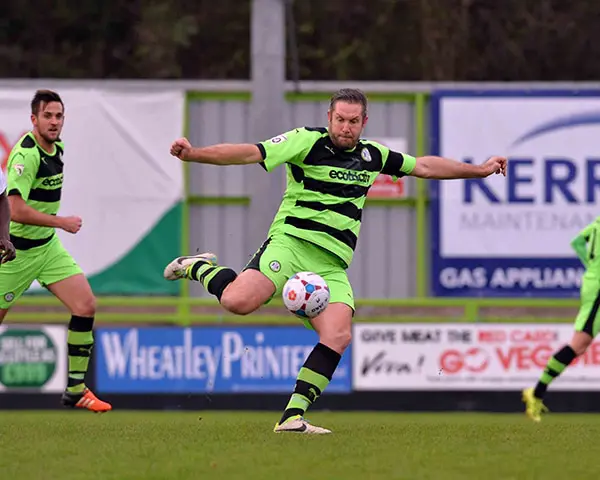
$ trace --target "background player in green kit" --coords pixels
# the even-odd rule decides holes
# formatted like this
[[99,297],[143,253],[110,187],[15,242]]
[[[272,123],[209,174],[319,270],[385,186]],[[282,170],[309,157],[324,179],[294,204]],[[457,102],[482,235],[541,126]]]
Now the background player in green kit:
[[585,227],[571,243],[574,250],[586,269],[582,279],[580,290],[580,308],[574,323],[574,334],[569,344],[565,345],[550,358],[535,388],[527,388],[522,393],[523,400],[526,405],[526,414],[534,421],[538,423],[541,419],[541,414],[549,411],[542,402],[549,384],[560,375],[575,358],[584,354],[600,330],[600,319],[598,312],[600,305],[600,250],[598,246],[600,239],[600,216],[594,222]]
[[352,260],[360,229],[363,208],[369,188],[379,173],[400,177],[410,175],[425,178],[450,179],[484,177],[496,173],[505,174],[506,158],[495,156],[482,165],[472,165],[443,158],[430,156],[418,158],[392,151],[377,143],[359,139],[367,120],[367,99],[361,91],[344,88],[333,95],[330,105],[327,128],[298,128],[258,144],[224,144],[194,149],[186,139],[175,140],[170,153],[182,160],[217,165],[248,164],[260,163],[268,172],[285,163],[287,171],[287,190],[264,243],[239,276],[232,269],[217,265],[216,256],[210,253],[174,259],[165,269],[165,278],[172,280],[183,278],[198,281],[230,312],[243,315],[255,311],[275,295],[279,295],[287,279],[299,271],[312,271],[322,276],[328,284],[331,292],[330,303],[323,313],[310,321],[319,337],[319,341],[300,370],[292,396],[280,420],[275,427],[275,432],[330,433],[327,429],[310,425],[303,417],[304,413],[326,388],[351,340],[351,324],[354,311],[353,293],[346,272]]
[[82,226],[81,218],[74,216],[58,216],[63,180],[63,157],[64,147],[60,137],[64,121],[64,106],[59,94],[48,90],[40,90],[35,93],[31,103],[31,120],[34,128],[21,138],[10,153],[7,167],[8,185],[7,189],[11,213],[10,238],[17,252],[16,259],[0,268],[0,324],[14,303],[29,287],[35,279],[58,298],[71,312],[68,334],[68,385],[62,397],[62,405],[100,412],[111,410],[111,405],[98,399],[85,385],[85,378],[94,341],[92,332],[95,312],[95,298],[88,282],[80,267],[62,245],[56,233],[57,227],[75,235]]

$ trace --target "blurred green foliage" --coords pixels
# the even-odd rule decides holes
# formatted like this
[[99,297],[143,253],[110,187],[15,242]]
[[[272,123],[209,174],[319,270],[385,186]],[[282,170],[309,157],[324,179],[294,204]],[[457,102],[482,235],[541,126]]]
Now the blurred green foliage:
[[[299,51],[299,73],[302,80],[358,80],[413,81],[600,80],[600,30],[597,26],[600,18],[600,2],[591,0],[572,2],[561,0],[295,0],[293,8]],[[22,78],[39,77],[85,78],[224,79],[248,79],[250,72],[250,0],[112,0],[71,2],[66,0],[4,0],[0,12],[0,77]]]

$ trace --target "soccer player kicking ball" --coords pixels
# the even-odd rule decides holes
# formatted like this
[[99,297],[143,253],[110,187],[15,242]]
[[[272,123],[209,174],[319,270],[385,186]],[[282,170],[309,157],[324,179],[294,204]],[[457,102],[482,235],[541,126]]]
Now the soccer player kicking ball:
[[62,245],[55,231],[57,227],[75,235],[82,226],[81,218],[74,216],[58,216],[63,180],[63,163],[62,158],[64,147],[60,137],[64,121],[64,106],[59,94],[48,90],[40,90],[35,93],[31,103],[31,120],[34,128],[21,138],[10,153],[7,168],[8,184],[7,188],[12,220],[10,224],[10,239],[17,252],[16,259],[0,268],[0,324],[5,317],[9,309],[28,288],[36,280],[58,298],[71,312],[68,333],[68,385],[62,397],[63,406],[83,408],[96,412],[104,412],[112,409],[111,405],[98,399],[85,385],[85,378],[94,341],[92,332],[95,312],[95,299],[89,284],[80,267]]
[[600,216],[594,222],[585,227],[571,243],[574,250],[586,269],[582,279],[580,290],[581,305],[574,323],[574,334],[570,343],[564,346],[550,358],[535,388],[527,388],[522,393],[522,399],[526,406],[526,415],[536,422],[541,422],[541,414],[549,411],[542,401],[550,383],[560,375],[576,357],[584,354],[600,330],[600,323],[598,319],[598,309],[600,305],[600,253],[598,249],[598,237],[600,233]]
[[449,179],[479,178],[506,173],[506,158],[492,157],[482,165],[472,165],[438,157],[428,156],[418,158],[392,151],[378,143],[361,139],[361,134],[367,122],[367,99],[360,90],[342,89],[332,96],[328,113],[328,128],[298,128],[257,144],[223,144],[194,149],[185,138],[176,140],[171,146],[171,154],[184,161],[218,165],[260,164],[268,172],[285,163],[287,171],[287,190],[264,243],[239,275],[231,269],[217,264],[217,257],[212,253],[176,258],[165,268],[164,277],[170,280],[183,278],[201,282],[208,292],[216,296],[225,309],[235,314],[246,315],[256,310],[280,292],[288,278],[300,271],[312,271],[323,277],[330,288],[330,303],[323,313],[311,320],[311,325],[320,339],[299,372],[292,396],[274,431],[325,434],[331,431],[309,424],[302,416],[325,390],[335,371],[343,353],[351,341],[351,326],[354,309],[353,293],[346,272],[351,263],[356,246],[367,192],[380,172],[399,178],[409,174],[421,178]]

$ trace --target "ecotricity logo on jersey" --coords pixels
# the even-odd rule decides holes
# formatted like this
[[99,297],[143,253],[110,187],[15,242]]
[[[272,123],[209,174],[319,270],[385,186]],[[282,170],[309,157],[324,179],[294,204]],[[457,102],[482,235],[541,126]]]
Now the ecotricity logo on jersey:
[[329,175],[331,179],[343,180],[346,181],[363,183],[368,184],[370,181],[370,175],[364,172],[360,173],[356,173],[352,171],[346,170],[330,170]]
[[[520,259],[522,267],[506,268],[487,268],[483,265],[470,267],[464,272],[454,268],[441,272],[440,281],[450,288],[468,286],[478,288],[511,288],[520,285],[524,288],[574,288],[578,286],[582,268],[575,260],[567,265],[566,260],[574,258],[570,245],[571,240],[600,213],[600,153],[597,148],[600,137],[600,98],[535,97],[446,98],[441,102],[440,113],[441,126],[440,155],[459,155],[464,162],[481,163],[492,155],[505,155],[509,157],[507,175],[453,182],[439,182],[439,250],[442,258],[469,259]],[[525,265],[534,259],[563,261],[562,266],[541,263]]]
[[55,176],[46,178],[42,183],[42,185],[47,187],[54,188],[62,186],[63,182],[63,175],[62,173]]

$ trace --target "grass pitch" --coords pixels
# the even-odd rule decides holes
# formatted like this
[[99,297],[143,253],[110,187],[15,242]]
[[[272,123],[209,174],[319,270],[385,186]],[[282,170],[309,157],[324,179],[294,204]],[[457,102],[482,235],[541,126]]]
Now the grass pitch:
[[325,437],[293,434],[273,434],[272,429],[279,413],[235,412],[110,412],[101,416],[79,411],[49,412],[0,411],[0,479],[68,480],[199,479],[320,479],[484,479],[534,479],[595,478],[599,458],[593,450],[600,435],[600,415],[548,414],[541,424],[530,423],[524,415],[452,414],[335,413],[317,412],[308,416],[313,423],[332,429],[334,433]]

